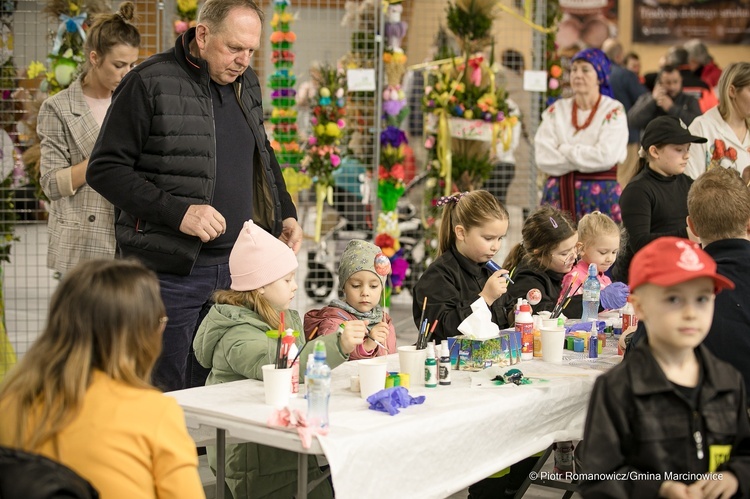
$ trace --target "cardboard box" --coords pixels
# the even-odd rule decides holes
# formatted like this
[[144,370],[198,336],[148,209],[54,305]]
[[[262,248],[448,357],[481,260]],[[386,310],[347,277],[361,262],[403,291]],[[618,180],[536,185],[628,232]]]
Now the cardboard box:
[[461,336],[447,338],[451,355],[451,361],[452,369],[468,371],[477,371],[494,366],[506,366],[511,365],[511,353],[514,359],[520,358],[521,348],[521,334],[512,330],[502,330],[499,336],[484,340],[474,340]]

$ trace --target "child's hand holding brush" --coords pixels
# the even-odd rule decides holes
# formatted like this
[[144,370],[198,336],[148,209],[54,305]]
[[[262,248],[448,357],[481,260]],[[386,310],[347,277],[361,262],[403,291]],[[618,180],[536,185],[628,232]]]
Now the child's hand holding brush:
[[368,351],[373,351],[379,346],[385,349],[385,353],[389,353],[387,346],[387,340],[390,330],[388,325],[384,322],[381,322],[373,326],[363,344],[364,349]]
[[362,344],[365,340],[367,332],[367,329],[364,321],[358,320],[348,320],[341,323],[339,330],[341,334],[339,340],[342,352],[349,355],[357,346]]

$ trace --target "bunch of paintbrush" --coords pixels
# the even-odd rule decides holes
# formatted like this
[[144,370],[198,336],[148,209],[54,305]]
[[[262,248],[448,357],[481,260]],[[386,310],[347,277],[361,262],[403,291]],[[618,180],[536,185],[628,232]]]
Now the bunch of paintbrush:
[[573,271],[572,278],[568,286],[563,290],[559,296],[556,304],[552,311],[550,318],[555,318],[559,317],[562,312],[562,310],[566,307],[569,300],[577,291],[577,287],[575,292],[573,289],[577,282],[578,278],[578,271]]
[[416,345],[417,350],[425,349],[432,338],[433,334],[439,320],[435,320],[431,325],[426,318],[422,320],[420,329],[418,333]]

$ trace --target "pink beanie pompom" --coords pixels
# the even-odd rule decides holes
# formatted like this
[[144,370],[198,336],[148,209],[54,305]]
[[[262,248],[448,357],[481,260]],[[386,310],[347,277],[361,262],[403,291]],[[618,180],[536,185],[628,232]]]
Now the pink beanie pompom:
[[230,254],[229,265],[231,280],[231,289],[237,291],[251,291],[272,283],[282,278],[298,268],[298,262],[293,250],[250,220],[245,223]]

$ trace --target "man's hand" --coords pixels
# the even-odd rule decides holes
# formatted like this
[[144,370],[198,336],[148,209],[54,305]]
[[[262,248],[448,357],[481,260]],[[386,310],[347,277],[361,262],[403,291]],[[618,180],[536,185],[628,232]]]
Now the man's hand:
[[180,231],[185,234],[198,237],[205,243],[215,239],[226,232],[226,219],[215,209],[209,205],[191,205],[188,209],[180,225]]
[[661,108],[666,112],[670,110],[674,104],[673,100],[667,93],[665,89],[660,84],[656,84],[652,93],[652,96],[657,106]]
[[302,243],[303,233],[302,229],[296,219],[290,217],[283,220],[283,226],[282,233],[279,239],[290,247],[296,255],[299,251]]

